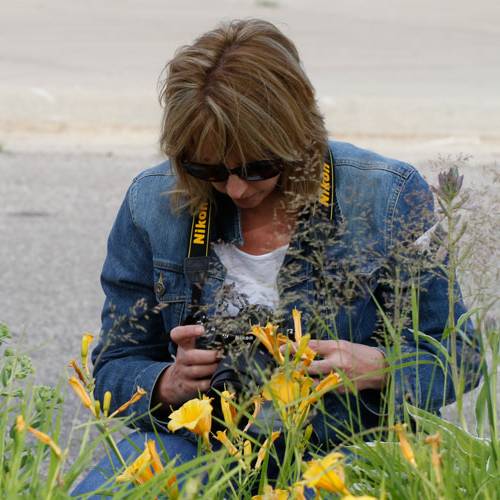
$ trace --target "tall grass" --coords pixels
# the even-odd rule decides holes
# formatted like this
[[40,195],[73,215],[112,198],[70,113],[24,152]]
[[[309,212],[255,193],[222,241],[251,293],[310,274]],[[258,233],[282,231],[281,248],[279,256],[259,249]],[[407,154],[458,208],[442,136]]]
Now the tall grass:
[[[289,383],[291,390],[283,396],[272,377],[267,383],[268,418],[253,420],[254,402],[231,400],[231,419],[212,416],[212,425],[224,429],[228,442],[213,429],[210,454],[200,436],[199,457],[180,465],[159,446],[161,464],[155,466],[151,453],[144,464],[124,482],[117,481],[131,461],[122,457],[117,447],[117,437],[122,435],[133,419],[110,418],[105,403],[95,401],[92,396],[93,380],[86,366],[86,351],[77,370],[81,387],[91,400],[87,405],[88,421],[72,430],[66,442],[62,442],[61,428],[63,391],[61,387],[36,386],[33,382],[33,369],[29,358],[10,346],[12,339],[7,325],[0,325],[1,360],[0,368],[0,497],[8,499],[27,498],[66,498],[96,456],[113,455],[118,458],[115,473],[100,490],[92,493],[117,498],[151,498],[159,496],[170,498],[257,498],[339,498],[354,495],[393,499],[494,499],[500,496],[500,447],[497,408],[497,385],[500,356],[500,328],[490,315],[499,298],[489,294],[456,321],[453,313],[458,296],[456,280],[471,251],[461,242],[468,229],[460,216],[468,200],[461,189],[462,179],[453,167],[441,175],[435,192],[440,206],[440,225],[430,235],[430,245],[442,252],[433,253],[432,269],[445,275],[447,280],[450,312],[441,343],[434,342],[447,385],[451,385],[457,404],[458,421],[454,423],[441,418],[423,404],[417,407],[412,399],[397,409],[395,379],[404,366],[419,366],[421,362],[406,355],[401,340],[407,317],[416,342],[433,342],[420,328],[419,307],[421,268],[394,268],[392,277],[393,297],[390,311],[380,303],[382,343],[388,362],[388,379],[378,428],[367,430],[357,428],[357,415],[363,402],[356,397],[343,400],[349,407],[349,422],[327,422],[340,439],[328,464],[318,462],[325,453],[312,438],[311,417],[327,411],[323,396],[307,400],[314,392],[301,369],[303,361],[286,350],[281,370],[280,388]],[[470,430],[464,407],[464,393],[473,383],[467,361],[456,352],[457,340],[462,339],[467,322],[473,319],[479,344],[470,347],[472,352],[479,352],[482,381],[475,408],[477,428]],[[246,431],[236,421],[240,418],[254,424]],[[271,434],[277,419],[282,423],[279,436]],[[333,393],[338,385],[333,381],[324,394]],[[221,404],[219,396],[210,403],[216,409]],[[343,378],[343,383],[351,388],[353,382]]]

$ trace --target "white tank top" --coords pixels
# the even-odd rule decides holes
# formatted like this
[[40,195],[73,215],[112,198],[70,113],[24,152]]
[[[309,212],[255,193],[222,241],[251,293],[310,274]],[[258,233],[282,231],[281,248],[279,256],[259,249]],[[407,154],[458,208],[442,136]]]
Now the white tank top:
[[[224,285],[232,285],[237,293],[246,297],[248,303],[263,305],[275,310],[278,304],[279,299],[277,285],[277,276],[284,260],[288,245],[283,246],[265,254],[259,255],[249,254],[239,249],[234,244],[227,244],[215,243],[214,250],[227,271]],[[230,315],[238,315],[238,308],[229,303],[227,311]]]

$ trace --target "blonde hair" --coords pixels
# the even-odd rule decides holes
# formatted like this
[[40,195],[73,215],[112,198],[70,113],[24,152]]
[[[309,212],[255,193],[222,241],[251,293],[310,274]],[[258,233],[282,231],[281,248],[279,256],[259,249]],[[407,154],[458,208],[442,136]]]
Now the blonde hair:
[[160,141],[161,151],[169,157],[177,174],[176,201],[194,210],[203,202],[213,198],[212,185],[189,176],[180,165],[182,157],[199,158],[204,145],[208,140],[218,162],[224,163],[229,154],[236,155],[243,165],[246,158],[253,160],[277,157],[283,161],[284,167],[278,188],[288,195],[310,198],[318,192],[322,165],[327,146],[327,134],[322,116],[317,105],[313,88],[301,65],[297,50],[293,42],[272,24],[263,20],[252,19],[227,22],[199,37],[192,45],[181,47],[165,68],[166,74],[160,90],[160,101],[164,109]]

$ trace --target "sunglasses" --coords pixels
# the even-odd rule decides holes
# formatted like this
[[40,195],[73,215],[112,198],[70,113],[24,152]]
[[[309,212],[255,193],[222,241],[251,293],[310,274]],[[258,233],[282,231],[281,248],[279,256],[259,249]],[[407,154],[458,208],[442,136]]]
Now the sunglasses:
[[236,175],[246,181],[259,181],[269,179],[276,176],[282,172],[283,168],[282,162],[277,159],[262,160],[250,162],[238,167],[231,169],[222,164],[211,165],[193,162],[183,159],[180,162],[183,169],[190,175],[200,180],[212,182],[226,182],[230,175]]

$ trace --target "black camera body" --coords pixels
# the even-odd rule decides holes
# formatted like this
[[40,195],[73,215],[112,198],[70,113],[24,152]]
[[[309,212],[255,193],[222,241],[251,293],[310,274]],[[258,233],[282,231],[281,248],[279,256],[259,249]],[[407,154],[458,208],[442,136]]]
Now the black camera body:
[[196,348],[200,349],[221,351],[224,355],[212,377],[210,386],[212,391],[220,393],[224,390],[231,390],[241,395],[262,385],[265,375],[275,368],[276,364],[273,358],[250,331],[251,325],[263,324],[271,320],[272,314],[268,308],[261,306],[249,305],[241,310],[238,316],[233,317],[220,315],[210,318],[202,311],[198,311],[187,319],[183,324],[196,324],[203,325],[205,330],[204,334],[196,339]]
[[[204,334],[196,339],[196,348],[207,350],[217,350],[221,351],[226,355],[232,350],[238,350],[247,345],[251,345],[255,340],[255,336],[250,333],[241,330],[241,322],[234,321],[230,318],[226,318],[222,321],[214,320],[210,320],[205,313],[200,312],[194,316],[194,324],[203,325],[205,330]],[[231,324],[232,322],[237,324]]]

